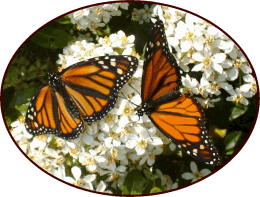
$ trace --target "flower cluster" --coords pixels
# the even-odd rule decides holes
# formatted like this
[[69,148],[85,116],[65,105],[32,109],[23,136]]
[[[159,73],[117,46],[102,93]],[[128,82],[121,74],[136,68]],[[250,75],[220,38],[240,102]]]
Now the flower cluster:
[[[214,107],[212,103],[220,100],[221,89],[227,91],[231,96],[227,97],[226,100],[248,105],[248,101],[247,98],[250,98],[256,94],[257,89],[255,80],[251,74],[252,72],[248,62],[234,42],[222,32],[207,22],[195,16],[172,8],[160,6],[157,5],[154,9],[160,14],[160,18],[165,22],[167,38],[170,46],[172,46],[177,52],[176,57],[180,67],[186,74],[182,78],[182,84],[184,87],[180,90],[184,93],[189,93],[202,96],[198,99],[204,107]],[[195,72],[202,73],[200,80],[199,82],[196,78],[191,78],[190,74]],[[232,82],[239,78],[241,79],[238,87],[233,84]]]
[[143,24],[145,21],[146,23],[150,22],[151,18],[152,18],[153,14],[154,5],[151,5],[150,7],[146,4],[145,4],[143,9],[139,9],[139,10],[135,8],[133,9],[132,16],[133,20],[139,21],[139,24]]
[[77,25],[78,30],[84,30],[89,29],[93,32],[91,33],[96,33],[96,29],[100,27],[104,27],[110,20],[111,16],[120,16],[122,13],[120,9],[127,10],[129,4],[127,3],[115,3],[111,4],[107,4],[96,6],[91,7],[79,10],[73,13],[68,14],[68,15],[71,19],[72,23]]
[[[122,88],[121,92],[127,99],[119,97],[115,106],[106,117],[97,122],[87,125],[85,131],[81,134],[79,138],[69,141],[64,140],[51,135],[42,135],[34,137],[27,133],[23,125],[20,125],[18,121],[12,124],[13,129],[12,133],[18,143],[26,154],[38,165],[47,171],[61,179],[81,187],[94,190],[106,192],[105,187],[106,182],[113,182],[112,186],[122,188],[122,184],[125,176],[129,170],[129,164],[134,164],[141,165],[146,164],[151,167],[154,164],[156,156],[163,152],[162,145],[168,145],[170,141],[157,130],[147,116],[140,119],[135,114],[133,102],[137,105],[141,105],[141,99],[139,93],[141,90],[142,66],[143,62],[140,59],[138,68],[132,79]],[[139,55],[133,51],[135,37],[131,35],[127,37],[123,31],[119,31],[107,37],[99,38],[96,44],[82,39],[82,36],[76,41],[63,49],[63,54],[60,54],[57,63],[61,65],[60,70],[61,70],[81,60],[106,55],[118,55],[118,48],[124,54],[139,57]],[[70,177],[65,172],[65,161],[69,154],[72,163],[77,163],[77,165],[72,165]],[[101,182],[96,181],[96,176],[106,176],[107,178]],[[177,147],[171,142],[170,149],[173,150]],[[83,174],[83,168],[89,174]]]
[[62,69],[73,64],[82,60],[100,56],[109,55],[118,55],[118,53],[114,50],[119,48],[124,50],[123,51],[122,55],[134,55],[133,47],[135,38],[133,35],[127,37],[124,32],[120,30],[116,33],[112,34],[108,37],[108,36],[99,39],[97,44],[89,41],[85,39],[81,36],[73,43],[63,49],[63,54],[59,54],[59,59],[57,60],[57,64],[60,64]]

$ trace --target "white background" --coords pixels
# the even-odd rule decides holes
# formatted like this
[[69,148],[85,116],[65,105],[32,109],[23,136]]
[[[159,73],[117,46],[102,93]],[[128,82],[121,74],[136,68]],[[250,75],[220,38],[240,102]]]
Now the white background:
[[[56,17],[72,10],[89,4],[90,1],[85,1],[80,0],[74,1],[49,0],[41,1],[24,0],[22,1],[5,1],[1,2],[1,10],[0,14],[1,18],[0,42],[1,82],[3,77],[5,70],[10,60],[15,52],[28,36],[44,24]],[[160,0],[161,3],[170,3],[175,6],[188,10],[206,18],[220,27],[233,37],[246,53],[253,65],[255,70],[259,78],[259,43],[259,18],[260,20],[258,1],[237,1],[219,0],[215,1],[201,0],[186,0],[170,1]],[[260,136],[259,131],[260,126],[258,121],[254,130],[246,145],[241,151],[230,163],[215,174],[199,183],[184,189],[160,196],[170,196],[172,195],[185,197],[186,196],[212,197],[227,196],[231,195],[236,197],[248,195],[253,196],[259,196],[259,178],[260,174],[259,163]],[[0,194],[13,195],[25,195],[29,197],[34,196],[40,197],[45,196],[78,196],[82,195],[99,196],[98,194],[89,193],[66,185],[48,176],[37,168],[23,156],[13,143],[2,121],[0,121],[1,132],[0,143],[0,151],[1,187]],[[106,2],[107,1],[91,1],[94,3]]]

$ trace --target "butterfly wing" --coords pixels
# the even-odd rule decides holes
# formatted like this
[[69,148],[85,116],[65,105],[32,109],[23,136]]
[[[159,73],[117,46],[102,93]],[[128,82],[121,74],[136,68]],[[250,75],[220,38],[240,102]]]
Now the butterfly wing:
[[[33,135],[48,134],[53,134],[59,137],[67,139],[72,139],[78,137],[79,133],[83,132],[84,126],[79,116],[75,113],[76,107],[72,102],[70,102],[68,97],[61,92],[55,91],[51,86],[47,85],[38,91],[38,92],[31,102],[30,102],[25,121],[25,126],[29,133]],[[74,111],[74,113],[71,112]]]
[[170,52],[166,38],[163,22],[159,19],[154,25],[150,33],[148,38],[147,47],[145,53],[145,59],[143,68],[142,85],[142,90],[141,95],[143,103],[149,100],[155,100],[159,98],[165,94],[171,91],[178,89],[179,80],[180,78],[179,72],[177,68],[177,63],[172,53]]
[[208,132],[205,125],[205,118],[204,113],[202,108],[195,98],[189,94],[185,94],[169,102],[158,105],[154,111],[149,116],[152,121],[157,128],[181,148],[188,154],[199,160],[208,164],[215,165],[220,165],[221,163],[219,154],[217,150],[211,141],[208,136]]
[[79,110],[80,114],[86,122],[91,122],[99,120],[105,116],[114,106],[116,101],[118,92],[127,81],[131,78],[135,71],[138,65],[138,59],[132,56],[104,56],[86,60],[78,63],[72,66],[65,70],[61,74],[61,79],[67,92],[74,102]]

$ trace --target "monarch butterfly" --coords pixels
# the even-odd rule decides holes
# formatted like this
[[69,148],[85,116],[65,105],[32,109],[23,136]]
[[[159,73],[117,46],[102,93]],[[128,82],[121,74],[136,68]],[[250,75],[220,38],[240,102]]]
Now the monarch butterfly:
[[169,49],[165,33],[163,21],[159,20],[154,25],[148,38],[143,69],[142,83],[141,90],[142,105],[140,109],[138,109],[137,114],[141,116],[146,113],[156,127],[166,136],[174,142],[188,154],[197,159],[207,164],[216,165],[220,165],[221,163],[219,154],[216,148],[208,137],[208,132],[205,125],[206,122],[204,112],[201,106],[197,101],[196,98],[189,94],[181,94],[179,90],[180,76],[177,63],[175,58]]
[[26,116],[25,126],[29,133],[34,135],[45,134],[52,134],[65,139],[70,139],[77,138],[84,128],[83,120],[87,122],[91,122],[99,120],[105,116],[114,106],[117,98],[117,93],[127,81],[131,78],[137,67],[138,61],[136,57],[130,56],[102,56],[79,62],[65,69],[60,73],[56,74],[52,73],[48,73],[48,83],[38,90],[35,97],[33,97],[29,105]]

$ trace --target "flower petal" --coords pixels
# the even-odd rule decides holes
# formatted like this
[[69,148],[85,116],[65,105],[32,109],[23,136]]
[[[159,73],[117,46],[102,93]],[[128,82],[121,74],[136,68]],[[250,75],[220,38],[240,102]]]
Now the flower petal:
[[202,169],[200,172],[202,173],[203,177],[208,175],[212,172],[208,169]]
[[106,188],[106,184],[102,181],[101,180],[96,189],[96,191],[100,192],[104,192]]
[[241,65],[240,69],[244,72],[243,73],[247,74],[252,73],[252,69],[248,66],[246,65]]
[[237,68],[234,67],[229,71],[228,76],[231,81],[232,81],[236,80],[238,77],[238,75],[239,73]]
[[198,171],[197,166],[195,162],[191,161],[190,166],[192,172],[194,173]]
[[187,172],[185,173],[184,173],[181,175],[183,179],[190,180],[194,178],[193,174],[192,174],[188,172]]
[[203,70],[203,63],[198,63],[200,64],[197,64],[193,67],[191,71],[196,71],[194,72],[201,71]]
[[254,82],[255,84],[255,80],[254,77],[250,74],[246,75],[243,77],[243,79],[244,81],[249,83],[250,81],[251,83]]
[[218,53],[213,56],[213,61],[216,63],[222,63],[226,58],[226,54],[224,53]]
[[90,183],[96,179],[96,174],[89,174],[91,175],[86,175],[84,179],[84,181],[88,182],[89,183]]
[[71,169],[71,171],[75,179],[78,180],[80,178],[81,174],[81,169],[79,167],[75,166],[74,165]]
[[192,56],[193,59],[197,61],[202,62],[202,61],[204,58],[204,57],[201,53],[197,52],[195,52]]
[[147,142],[152,145],[163,145],[163,142],[161,138],[157,137],[151,137],[147,139]]

